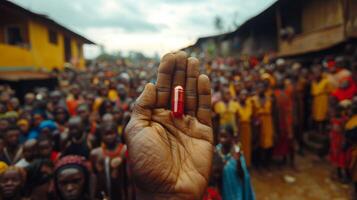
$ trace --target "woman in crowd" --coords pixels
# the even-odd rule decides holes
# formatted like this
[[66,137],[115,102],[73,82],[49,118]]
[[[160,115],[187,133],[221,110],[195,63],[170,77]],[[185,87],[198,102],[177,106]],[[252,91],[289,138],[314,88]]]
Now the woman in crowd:
[[252,103],[248,99],[248,92],[245,90],[241,90],[241,91],[239,95],[239,102],[237,110],[238,127],[240,140],[242,143],[242,150],[245,157],[247,166],[250,167],[251,163],[252,141],[252,131],[251,131],[253,111],[253,107]]
[[216,152],[219,156],[224,164],[222,172],[222,194],[223,200],[239,199],[244,200],[254,200],[255,198],[250,181],[250,177],[247,168],[244,157],[240,152],[239,147],[235,146],[233,142],[233,135],[232,131],[221,128],[219,135],[219,143],[216,148]]
[[[6,200],[24,200],[24,188],[26,180],[26,174],[23,168],[21,168],[10,166],[11,167],[2,166],[1,169],[2,167],[0,174],[0,195],[1,199]],[[6,164],[1,163],[0,165],[4,165]]]
[[55,197],[60,200],[89,200],[93,198],[90,191],[91,190],[90,185],[90,172],[84,157],[74,155],[70,155],[62,158],[58,161],[55,167],[54,175],[54,181]]

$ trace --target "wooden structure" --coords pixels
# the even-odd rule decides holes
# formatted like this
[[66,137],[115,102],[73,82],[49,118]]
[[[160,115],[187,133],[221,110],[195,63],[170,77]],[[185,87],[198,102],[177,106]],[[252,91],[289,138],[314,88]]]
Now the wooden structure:
[[328,49],[357,37],[357,0],[278,0],[261,13],[245,22],[233,32],[223,34],[204,38],[199,38],[195,44],[187,48],[190,51],[201,49],[205,47],[204,41],[214,41],[214,44],[219,47],[228,42],[229,49],[231,53],[241,55],[252,55],[256,56],[271,52],[275,52],[278,57],[297,56]]
[[[335,46],[352,38],[357,37],[357,2],[353,0],[294,0],[290,1],[286,0],[281,0],[276,3],[277,27],[279,31],[278,40],[279,45],[278,54],[280,56],[289,56],[309,53],[326,49]],[[285,37],[281,34],[289,28],[293,31],[290,36]]]

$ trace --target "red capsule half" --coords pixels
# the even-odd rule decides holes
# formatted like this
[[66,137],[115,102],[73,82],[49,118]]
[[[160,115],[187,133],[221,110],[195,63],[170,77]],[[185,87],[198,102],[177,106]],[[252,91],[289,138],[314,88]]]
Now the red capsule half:
[[174,92],[173,94],[171,107],[173,116],[176,118],[181,118],[183,116],[184,110],[184,90],[182,86],[177,86],[174,88]]

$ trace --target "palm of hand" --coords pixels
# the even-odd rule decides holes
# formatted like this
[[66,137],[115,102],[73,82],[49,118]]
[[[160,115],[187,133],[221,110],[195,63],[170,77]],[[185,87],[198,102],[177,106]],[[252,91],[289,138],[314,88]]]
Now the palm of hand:
[[[198,96],[196,93],[196,98],[198,106],[191,107],[197,112],[197,116],[193,116],[192,112],[186,111],[192,115],[185,115],[181,118],[173,118],[170,111],[167,108],[156,105],[163,97],[161,91],[156,89],[160,87],[160,77],[156,86],[151,84],[147,85],[143,93],[139,98],[133,112],[133,116],[126,129],[126,138],[128,143],[129,157],[133,173],[137,187],[144,193],[161,198],[167,199],[171,198],[188,199],[199,199],[207,186],[211,167],[213,144],[212,130],[210,120],[210,105],[209,81],[207,77],[202,78],[197,76]],[[160,65],[159,72],[166,66],[165,62]],[[178,80],[174,74],[174,80]],[[179,82],[173,83],[173,85],[177,85]],[[188,102],[196,100],[192,98]],[[186,88],[192,86],[186,85]],[[200,96],[206,100],[200,99]],[[166,96],[170,96],[169,92]]]

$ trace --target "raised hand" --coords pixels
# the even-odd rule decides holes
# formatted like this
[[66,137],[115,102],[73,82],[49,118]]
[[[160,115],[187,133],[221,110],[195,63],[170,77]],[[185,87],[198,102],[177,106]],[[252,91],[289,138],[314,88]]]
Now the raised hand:
[[[213,137],[211,123],[211,92],[209,78],[205,75],[199,75],[199,61],[195,58],[187,58],[186,52],[179,52],[166,54],[162,59],[158,71],[157,81],[155,85],[150,83],[146,85],[140,97],[136,100],[131,119],[126,129],[126,138],[129,154],[129,161],[138,191],[138,199],[200,199],[202,196],[208,183],[212,161],[213,147]],[[171,114],[171,99],[173,88],[178,85],[185,87],[185,115],[181,118],[174,118]]]

